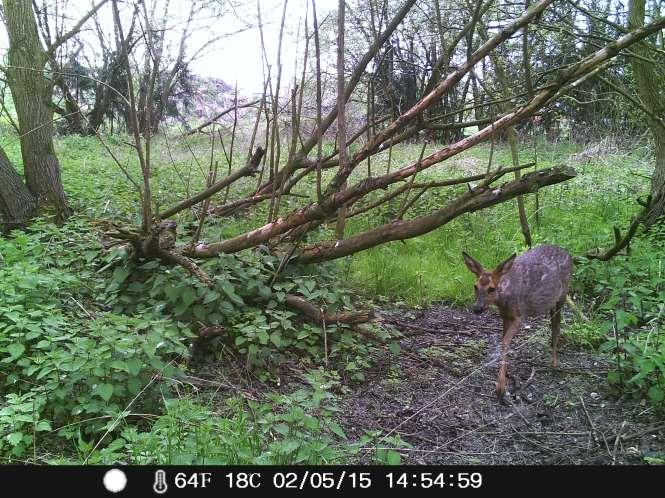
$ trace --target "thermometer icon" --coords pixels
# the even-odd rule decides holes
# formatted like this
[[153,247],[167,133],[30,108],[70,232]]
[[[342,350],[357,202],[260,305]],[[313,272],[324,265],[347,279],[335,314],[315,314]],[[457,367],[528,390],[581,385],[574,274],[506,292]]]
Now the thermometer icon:
[[155,473],[155,481],[153,487],[154,492],[158,494],[163,494],[167,491],[168,487],[166,483],[166,475],[164,470],[157,470]]

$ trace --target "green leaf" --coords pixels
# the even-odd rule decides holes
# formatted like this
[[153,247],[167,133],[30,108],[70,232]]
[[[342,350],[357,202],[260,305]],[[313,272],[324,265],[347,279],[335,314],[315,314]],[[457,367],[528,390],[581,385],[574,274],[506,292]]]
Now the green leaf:
[[393,450],[389,450],[386,455],[386,463],[389,465],[399,465],[401,462],[401,455],[397,452]]
[[23,344],[19,343],[13,343],[8,346],[7,347],[7,351],[10,355],[10,360],[14,360],[20,357],[24,353],[26,348]]
[[112,281],[116,283],[116,284],[120,284],[124,282],[130,274],[130,270],[128,268],[124,267],[119,267],[114,270],[112,278]]
[[109,400],[113,394],[113,385],[106,383],[102,383],[104,384],[99,384],[92,390],[97,394],[106,401],[110,401]]
[[273,427],[275,431],[284,436],[288,434],[290,430],[288,426],[284,423],[279,423],[281,424],[278,424]]
[[10,434],[7,436],[7,439],[12,446],[15,446],[19,444],[23,439],[23,433],[19,432],[15,432]]
[[277,332],[274,332],[270,334],[270,341],[278,348],[282,348],[283,344],[281,333]]
[[395,342],[390,344],[389,349],[392,354],[397,355],[401,352],[401,348],[399,343]]
[[269,334],[264,330],[259,330],[261,331],[257,332],[257,337],[258,337],[261,344],[266,345],[268,342],[269,338]]
[[244,305],[244,301],[235,293],[235,289],[233,285],[227,280],[220,280],[219,285],[223,291],[231,301],[240,306]]
[[35,426],[35,431],[39,432],[42,431],[51,431],[52,429],[50,422],[46,420],[40,420]]
[[192,311],[195,317],[201,321],[205,323],[207,315],[206,309],[205,307],[197,304],[197,305],[193,306]]
[[131,394],[135,394],[139,392],[142,386],[140,379],[136,378],[137,377],[133,377],[128,379],[127,383],[127,387],[130,393]]
[[260,297],[267,300],[268,299],[272,296],[272,292],[270,288],[265,285],[262,285],[262,284],[257,287],[258,293]]
[[220,298],[220,294],[214,291],[207,291],[205,295],[203,302],[203,304],[208,304]]
[[180,289],[179,287],[175,287],[171,285],[168,285],[164,287],[164,292],[169,300],[169,301],[174,302],[177,300],[180,293]]
[[292,453],[299,448],[302,442],[292,439],[288,439],[283,441],[280,445],[280,449],[282,453],[287,454],[287,455]]
[[308,291],[310,293],[313,291],[316,285],[316,282],[313,280],[305,280],[303,283],[304,286]]
[[665,391],[663,388],[653,385],[648,391],[648,395],[653,403],[656,404],[662,402],[665,398]]
[[184,304],[187,309],[196,299],[196,294],[194,290],[190,287],[186,287],[181,296],[182,301]]
[[134,376],[138,375],[141,369],[141,362],[136,358],[132,358],[128,360],[127,359],[126,364],[127,370],[130,375]]
[[332,420],[329,424],[329,428],[330,428],[332,432],[341,438],[346,440],[348,438],[347,437],[341,426],[336,422]]

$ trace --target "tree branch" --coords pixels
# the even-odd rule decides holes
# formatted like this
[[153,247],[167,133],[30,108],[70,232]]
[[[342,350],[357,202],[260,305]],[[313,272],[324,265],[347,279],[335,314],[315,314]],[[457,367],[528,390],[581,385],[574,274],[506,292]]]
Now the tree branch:
[[65,34],[58,36],[48,48],[46,52],[47,58],[51,59],[55,51],[63,44],[78,33],[87,20],[95,14],[108,0],[101,0],[77,22],[73,28]]
[[242,168],[224,178],[200,193],[186,200],[185,200],[161,213],[157,217],[160,219],[165,219],[170,217],[185,209],[193,206],[205,200],[241,178],[247,176],[251,176],[255,174],[259,166],[261,160],[265,152],[262,147],[258,146],[255,152],[246,165]]
[[355,324],[368,322],[374,318],[374,313],[371,311],[328,313],[299,296],[288,294],[285,299],[285,304],[289,307],[299,312],[304,315],[310,320],[320,325],[324,323],[327,324],[341,323],[348,324]]
[[346,256],[391,241],[409,239],[429,232],[447,223],[463,214],[480,210],[504,202],[522,194],[533,192],[542,187],[566,181],[576,176],[575,170],[569,167],[560,166],[530,173],[520,178],[497,188],[490,187],[486,182],[464,194],[441,209],[429,215],[406,221],[395,221],[343,240],[329,241],[312,245],[299,251],[294,260],[301,263],[316,263]]

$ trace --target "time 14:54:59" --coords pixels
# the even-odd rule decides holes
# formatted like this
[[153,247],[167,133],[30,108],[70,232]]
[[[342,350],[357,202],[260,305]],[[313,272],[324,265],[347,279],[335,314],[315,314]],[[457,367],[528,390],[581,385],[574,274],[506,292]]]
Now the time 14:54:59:
[[448,487],[456,487],[461,489],[468,488],[480,488],[482,485],[482,474],[478,472],[471,473],[465,472],[460,472],[451,474],[426,472],[414,473],[402,472],[404,473],[389,473],[386,475],[388,482],[390,488],[423,488],[423,489],[435,487],[443,488]]

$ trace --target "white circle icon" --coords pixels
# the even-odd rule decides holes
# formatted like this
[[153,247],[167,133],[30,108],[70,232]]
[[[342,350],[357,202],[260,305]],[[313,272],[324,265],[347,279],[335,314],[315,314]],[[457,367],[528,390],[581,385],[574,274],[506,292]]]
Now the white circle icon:
[[122,470],[118,469],[109,469],[105,474],[103,478],[103,483],[106,489],[111,492],[117,493],[125,489],[127,483],[127,479],[126,475]]

